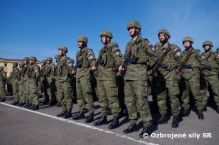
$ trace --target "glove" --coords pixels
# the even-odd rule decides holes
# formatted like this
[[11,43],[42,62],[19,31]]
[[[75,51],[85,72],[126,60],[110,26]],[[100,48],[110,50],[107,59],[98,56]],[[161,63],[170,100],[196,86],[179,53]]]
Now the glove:
[[126,60],[126,64],[136,64],[138,60],[138,59],[134,57],[135,58],[127,58]]
[[185,63],[181,64],[181,67],[187,69],[192,69],[192,65],[190,64],[183,64]]
[[168,67],[168,65],[163,63],[159,63],[158,66],[159,64],[159,68],[167,69]]

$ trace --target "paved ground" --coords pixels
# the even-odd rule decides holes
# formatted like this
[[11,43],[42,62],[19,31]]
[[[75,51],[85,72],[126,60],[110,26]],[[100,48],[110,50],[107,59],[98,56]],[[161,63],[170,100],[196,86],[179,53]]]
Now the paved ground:
[[[38,111],[33,111],[22,108],[15,106],[9,105],[10,101],[5,102],[0,104],[0,145],[129,145],[146,144],[151,145],[155,144],[168,145],[192,145],[196,144],[203,145],[214,145],[218,144],[219,140],[219,116],[213,109],[208,107],[208,111],[204,113],[205,117],[205,120],[199,120],[194,112],[191,113],[189,117],[184,118],[180,124],[180,128],[174,129],[170,127],[171,123],[171,119],[168,124],[159,125],[158,130],[154,132],[156,135],[163,134],[169,135],[169,138],[165,137],[152,136],[148,138],[143,139],[139,139],[138,136],[139,132],[133,133],[126,135],[122,134],[122,130],[128,126],[127,120],[124,118],[119,119],[124,123],[117,129],[113,130],[109,130],[106,125],[99,127],[95,127],[91,124],[85,124],[82,120],[78,121],[74,121],[70,119],[57,118],[56,115],[62,108],[54,107],[41,106],[41,109]],[[77,112],[77,105],[75,105],[72,112]],[[100,115],[98,109],[96,112],[96,118]],[[170,136],[172,133],[176,136],[171,140]],[[208,138],[204,138],[207,134],[204,133],[209,133]],[[110,115],[109,119],[113,117]],[[200,134],[199,138],[196,137]]]

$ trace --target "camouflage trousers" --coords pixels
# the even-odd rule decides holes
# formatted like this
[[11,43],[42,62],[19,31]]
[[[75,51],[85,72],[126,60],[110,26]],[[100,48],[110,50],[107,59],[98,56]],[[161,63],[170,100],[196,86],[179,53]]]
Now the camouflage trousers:
[[104,116],[108,115],[107,114],[107,110],[108,104],[111,109],[114,116],[119,116],[119,114],[121,110],[119,104],[118,93],[118,89],[115,81],[107,80],[97,80],[97,89],[99,101],[101,108],[101,114]]
[[0,99],[4,99],[6,95],[5,92],[5,86],[1,84],[0,85]]
[[180,112],[180,107],[179,94],[180,94],[178,82],[178,78],[177,78],[175,73],[173,72],[169,72],[166,76],[162,76],[161,74],[158,75],[157,84],[161,84],[159,85],[163,87],[157,87],[157,100],[160,114],[167,114],[168,107],[168,98],[170,103],[171,111],[173,116],[178,116]]
[[127,107],[129,116],[130,123],[132,124],[137,123],[138,118],[137,114],[139,111],[144,126],[149,126],[151,123],[152,119],[148,102],[147,97],[147,83],[146,81],[138,80],[125,80],[125,84],[124,88],[125,94],[125,103]]
[[18,85],[18,81],[17,80],[13,80],[12,83],[13,92],[14,100],[15,102],[19,102],[19,94],[18,89],[19,91]]
[[203,105],[206,106],[207,104],[207,99],[208,101],[207,97],[209,96],[207,96],[208,92],[208,86],[210,86],[213,92],[214,100],[216,105],[219,106],[219,80],[217,75],[213,75],[209,76],[205,76],[204,78],[206,86],[205,87],[202,91],[203,95]]
[[93,113],[95,111],[94,107],[94,103],[92,94],[91,81],[89,77],[85,77],[87,78],[79,78],[81,79],[76,78],[76,83],[77,99],[77,103],[79,107],[79,111],[82,112],[83,112],[86,107],[86,102],[88,105],[88,107],[89,113]]
[[48,78],[48,86],[45,91],[45,94],[49,101],[49,103],[53,103],[56,101],[56,97],[55,90],[56,92],[55,80],[51,79],[53,78]]
[[38,82],[34,79],[29,79],[27,82],[27,83],[26,87],[29,93],[28,92],[27,101],[28,102],[33,105],[39,105],[39,100],[38,96],[39,98],[38,94],[39,96],[38,91]]
[[26,92],[26,83],[23,79],[23,78],[18,81],[18,86],[19,92],[18,90],[19,99],[19,103],[26,103],[25,90]]
[[57,97],[61,99],[61,103],[62,105],[63,111],[69,111],[69,112],[71,111],[73,106],[72,99],[72,91],[73,91],[71,86],[70,83],[71,82],[66,81],[64,82],[59,82],[57,83],[59,91],[57,91]]
[[195,104],[197,108],[197,110],[201,111],[204,107],[203,102],[203,96],[201,92],[200,91],[200,73],[199,75],[198,73],[193,76],[189,78],[183,78],[184,82],[184,89],[182,93],[181,100],[182,98],[182,105],[184,109],[186,109],[190,108],[189,95],[189,94],[191,90],[191,94],[194,96]]

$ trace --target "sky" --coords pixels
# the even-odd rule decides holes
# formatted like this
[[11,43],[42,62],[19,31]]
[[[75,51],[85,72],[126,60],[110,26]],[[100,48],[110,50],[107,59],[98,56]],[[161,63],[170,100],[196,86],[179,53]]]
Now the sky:
[[165,28],[169,30],[171,35],[170,42],[176,44],[183,49],[182,42],[183,37],[190,36],[194,39],[194,47],[203,51],[202,46],[203,41],[208,40],[212,40],[214,45],[213,50],[219,47],[219,0],[0,0],[0,58],[13,58],[20,59],[27,56],[36,56],[39,61],[49,56],[54,57],[57,53],[57,48],[60,46],[66,46],[69,50],[68,56],[75,59],[76,52],[80,49],[77,46],[77,38],[79,35],[83,35],[87,36],[89,40],[88,47],[93,49],[96,56],[97,56],[102,46],[99,35],[102,30],[110,30],[113,34],[112,42],[118,42],[121,50],[123,53],[127,42],[131,39],[127,31],[127,23],[131,20],[138,20],[142,26],[142,37],[148,38],[151,42],[153,44],[158,41],[157,34],[160,28]]

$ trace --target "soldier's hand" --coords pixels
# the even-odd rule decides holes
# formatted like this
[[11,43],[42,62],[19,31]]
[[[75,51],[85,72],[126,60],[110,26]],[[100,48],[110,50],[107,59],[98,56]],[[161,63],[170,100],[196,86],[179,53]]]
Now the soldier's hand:
[[91,67],[91,70],[94,71],[97,69],[95,65]]
[[118,69],[120,72],[125,70],[122,66],[121,64]]

